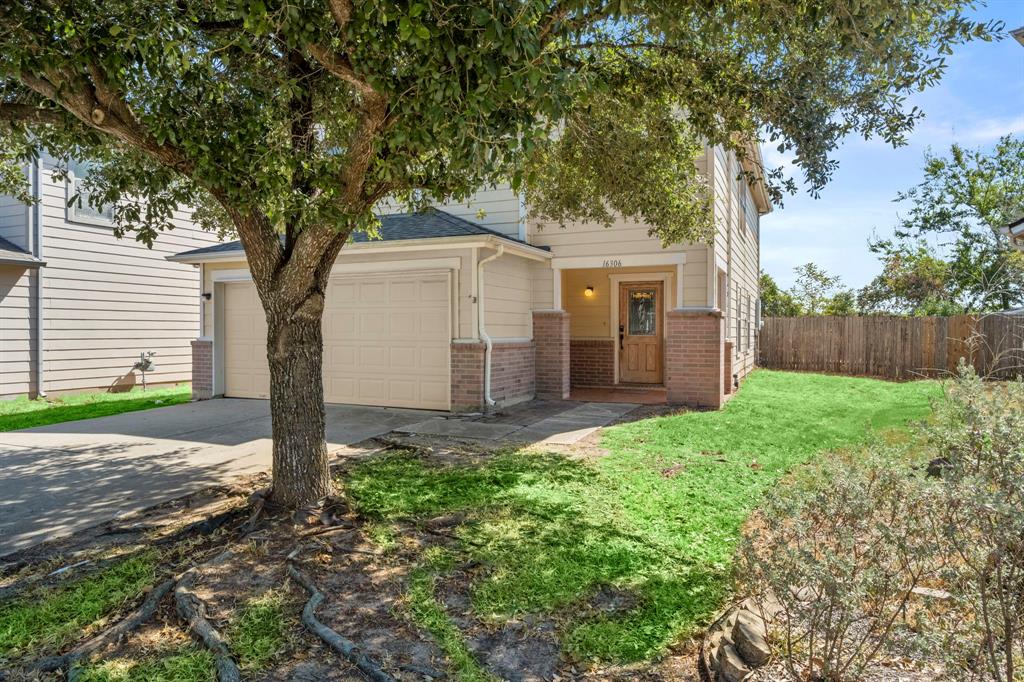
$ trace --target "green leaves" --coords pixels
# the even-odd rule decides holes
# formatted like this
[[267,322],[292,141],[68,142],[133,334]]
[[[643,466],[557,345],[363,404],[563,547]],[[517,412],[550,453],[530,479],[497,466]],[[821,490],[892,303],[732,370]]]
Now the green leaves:
[[[641,0],[500,1],[488,4],[428,0],[355,2],[341,28],[323,0],[110,0],[101,4],[56,0],[45,14],[29,3],[13,3],[0,18],[0,103],[41,103],[81,109],[58,126],[0,122],[0,137],[11,144],[0,179],[8,190],[29,141],[60,155],[68,153],[148,171],[142,175],[112,174],[109,194],[159,202],[175,198],[203,206],[214,195],[221,206],[199,214],[224,217],[224,207],[269,216],[279,230],[326,224],[342,229],[369,224],[377,200],[417,193],[426,202],[466,196],[481,186],[510,180],[530,191],[538,214],[556,222],[577,218],[607,222],[612,213],[646,221],[663,241],[705,238],[709,227],[690,159],[704,142],[734,146],[736,138],[764,136],[796,157],[813,190],[825,184],[835,167],[828,158],[844,134],[857,133],[900,143],[922,113],[905,107],[905,95],[936,83],[945,66],[940,56],[967,39],[989,39],[996,27],[968,21],[959,13],[968,0],[831,0],[795,6],[786,0],[657,3]],[[108,92],[110,102],[97,108],[132,112],[125,130],[89,128],[90,96]],[[365,132],[368,88],[386,104],[386,124]],[[123,225],[150,240],[162,228],[161,211],[139,213],[153,223]],[[775,200],[795,185],[778,171],[765,170]],[[550,134],[561,125],[566,133],[554,141]],[[312,53],[331,56],[322,64]]]

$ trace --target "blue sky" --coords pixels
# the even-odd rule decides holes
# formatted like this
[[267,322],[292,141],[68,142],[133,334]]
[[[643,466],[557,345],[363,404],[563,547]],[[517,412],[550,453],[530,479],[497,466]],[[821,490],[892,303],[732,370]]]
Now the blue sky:
[[[896,223],[901,207],[892,201],[897,191],[919,183],[924,152],[930,147],[939,153],[955,142],[972,147],[988,147],[1004,134],[1024,135],[1024,46],[1009,37],[995,43],[973,42],[959,48],[948,60],[948,70],[939,85],[911,98],[909,104],[922,108],[927,115],[910,136],[908,145],[895,149],[878,139],[848,138],[835,155],[841,166],[816,201],[805,192],[785,198],[784,207],[762,218],[761,267],[785,287],[793,285],[793,267],[811,261],[840,276],[848,287],[861,287],[879,273],[879,262],[866,246],[871,234],[888,235]],[[1024,0],[992,0],[973,14],[977,19],[1001,19],[1009,30],[1024,25]],[[765,165],[778,165],[786,161],[773,148],[764,147]]]

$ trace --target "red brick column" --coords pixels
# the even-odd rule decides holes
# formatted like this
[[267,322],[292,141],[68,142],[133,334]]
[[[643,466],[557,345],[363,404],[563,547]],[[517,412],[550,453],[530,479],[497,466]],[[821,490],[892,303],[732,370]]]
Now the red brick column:
[[493,400],[504,405],[525,401],[533,398],[535,394],[536,371],[535,364],[536,355],[535,344],[531,341],[494,341],[492,345],[491,368],[491,395]]
[[571,386],[576,387],[609,387],[614,385],[614,358],[616,350],[616,339],[579,339],[570,341]]
[[483,382],[485,346],[482,342],[470,341],[472,342],[452,342],[451,347],[450,371],[451,375],[451,410],[455,412],[466,412],[481,411],[484,406]]
[[570,341],[569,314],[563,311],[533,311],[533,332],[536,351],[536,394],[538,398],[557,399],[565,399],[569,397],[570,389]]
[[205,400],[213,398],[213,340],[207,337],[201,337],[191,341],[192,353],[192,400]]
[[733,362],[735,357],[734,352],[734,346],[733,342],[728,340],[724,342],[724,368],[723,372],[724,392],[727,396],[733,392]]
[[667,313],[666,348],[666,379],[668,403],[718,409],[724,402],[724,348],[721,310],[672,310]]

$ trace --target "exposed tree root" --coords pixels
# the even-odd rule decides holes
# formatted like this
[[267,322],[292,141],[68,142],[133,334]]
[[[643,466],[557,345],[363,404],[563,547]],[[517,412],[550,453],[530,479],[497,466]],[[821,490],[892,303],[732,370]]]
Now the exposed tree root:
[[244,507],[233,507],[209,517],[189,524],[166,536],[155,540],[152,544],[159,545],[174,544],[197,535],[206,536],[244,514],[246,510]]
[[325,625],[316,618],[315,611],[325,598],[309,577],[295,566],[293,556],[289,556],[287,564],[288,575],[305,589],[311,595],[302,611],[302,622],[313,633],[334,650],[359,668],[367,677],[375,682],[396,682],[394,678],[382,670],[376,662],[363,652],[351,641]]
[[240,672],[237,665],[231,657],[229,649],[221,636],[205,616],[205,603],[191,590],[199,571],[194,567],[184,573],[178,581],[174,591],[177,610],[180,617],[188,623],[190,629],[214,655],[217,674],[219,682],[240,682]]
[[40,672],[51,672],[70,669],[79,661],[108,644],[116,641],[135,630],[150,619],[155,613],[160,602],[175,586],[175,579],[167,579],[151,590],[139,608],[110,628],[98,634],[65,654],[43,658],[32,665],[31,669]]

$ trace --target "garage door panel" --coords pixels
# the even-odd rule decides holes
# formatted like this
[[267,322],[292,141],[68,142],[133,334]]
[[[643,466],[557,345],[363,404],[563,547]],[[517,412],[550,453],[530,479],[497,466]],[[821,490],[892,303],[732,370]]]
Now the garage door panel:
[[[329,285],[323,324],[324,338],[324,381],[325,399],[330,402],[438,409],[447,409],[449,404],[450,298],[448,276],[396,274],[363,276],[361,280],[342,278],[332,279]],[[226,395],[241,397],[267,397],[269,384],[265,353],[266,322],[252,283],[232,283],[225,286],[225,365]]]
[[388,314],[383,312],[368,311],[360,314],[358,320],[358,326],[356,332],[359,338],[366,339],[380,338],[382,340],[388,335]]
[[448,347],[420,348],[418,360],[420,367],[424,367],[431,371],[430,373],[442,376],[447,375],[447,362],[450,351]]
[[359,303],[366,305],[384,304],[387,303],[388,288],[386,280],[373,281],[361,283],[358,288],[359,294]]
[[424,282],[420,288],[420,301],[425,302],[447,303],[449,296],[448,284],[446,280],[435,280],[433,281]]

